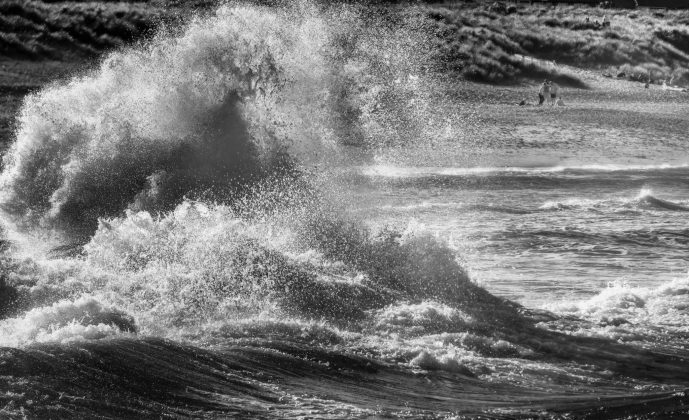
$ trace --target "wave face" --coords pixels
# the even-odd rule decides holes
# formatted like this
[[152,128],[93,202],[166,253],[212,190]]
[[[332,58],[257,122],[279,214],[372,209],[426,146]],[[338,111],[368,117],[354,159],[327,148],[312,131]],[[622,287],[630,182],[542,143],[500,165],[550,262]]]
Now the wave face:
[[[28,96],[19,118],[16,141],[5,155],[0,198],[5,235],[0,256],[0,388],[0,414],[12,417],[180,417],[333,418],[482,416],[492,418],[535,417],[618,417],[656,413],[680,415],[686,412],[688,376],[685,368],[686,282],[680,279],[657,288],[608,292],[538,311],[492,294],[472,281],[470,267],[448,240],[412,222],[405,229],[371,223],[357,206],[378,201],[352,200],[334,165],[360,167],[344,162],[349,145],[365,151],[393,149],[428,137],[447,138],[447,128],[461,123],[454,114],[443,114],[442,79],[435,73],[426,22],[411,9],[377,15],[353,6],[317,7],[301,4],[278,8],[228,4],[211,16],[195,19],[180,33],[162,32],[148,44],[109,55],[95,71]],[[515,218],[565,214],[530,201],[533,205],[474,203],[466,210]],[[645,194],[629,204],[674,214],[685,206]],[[499,223],[494,243],[518,234]],[[453,179],[467,179],[464,173],[448,175]]]

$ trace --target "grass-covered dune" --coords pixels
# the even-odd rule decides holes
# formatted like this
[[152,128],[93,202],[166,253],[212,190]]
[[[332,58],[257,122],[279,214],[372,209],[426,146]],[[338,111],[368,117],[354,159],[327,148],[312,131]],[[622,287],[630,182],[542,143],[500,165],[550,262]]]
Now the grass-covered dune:
[[[550,5],[521,5],[498,3],[448,2],[444,4],[423,5],[420,9],[436,22],[442,55],[447,67],[468,79],[484,82],[516,83],[525,78],[537,79],[547,72],[554,78],[572,82],[566,75],[559,75],[553,66],[545,66],[528,58],[536,58],[593,70],[597,70],[614,77],[620,76],[634,80],[656,82],[663,80],[680,85],[689,85],[689,14],[685,11],[605,9],[584,6]],[[601,25],[605,15],[612,22],[608,28]]]
[[134,41],[151,32],[166,14],[164,10],[154,5],[142,3],[81,2],[53,2],[47,3],[35,1],[5,0],[0,3],[0,55],[12,59],[49,60],[70,61],[96,56],[105,51]]
[[[642,81],[668,80],[675,84],[689,85],[689,15],[684,11],[603,9],[585,6],[549,5],[519,5],[507,3],[453,1],[444,3],[413,3],[412,7],[429,19],[437,35],[437,49],[442,70],[469,80],[492,83],[517,83],[525,79],[537,79],[548,77],[575,86],[579,83],[570,75],[559,73],[554,66],[544,66],[542,59],[600,71],[615,76],[623,73],[624,77]],[[151,0],[146,2],[88,1],[46,1],[6,0],[0,3],[0,60],[75,61],[96,57],[104,52],[136,41],[153,33],[161,22],[169,22],[195,10],[212,8],[216,1],[191,1]],[[611,21],[609,28],[595,23],[602,21],[605,14]],[[370,7],[411,7],[405,4],[386,5],[378,4]]]

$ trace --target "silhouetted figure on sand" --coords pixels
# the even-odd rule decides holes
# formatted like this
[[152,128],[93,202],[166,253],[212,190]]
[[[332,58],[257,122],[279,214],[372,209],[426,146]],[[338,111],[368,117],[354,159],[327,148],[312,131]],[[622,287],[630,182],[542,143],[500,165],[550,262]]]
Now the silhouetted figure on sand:
[[541,106],[544,102],[546,98],[550,96],[550,87],[547,80],[544,80],[539,90],[538,94],[539,98],[539,102],[538,105]]
[[550,91],[549,102],[551,105],[555,105],[557,103],[559,106],[562,102],[559,85],[551,81],[548,81],[549,91]]

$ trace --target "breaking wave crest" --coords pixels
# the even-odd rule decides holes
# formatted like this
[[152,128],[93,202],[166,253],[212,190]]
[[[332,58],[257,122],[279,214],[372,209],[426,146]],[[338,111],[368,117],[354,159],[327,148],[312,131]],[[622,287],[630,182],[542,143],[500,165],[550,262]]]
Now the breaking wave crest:
[[[78,259],[15,262],[14,275],[9,279],[25,308],[44,305],[41,316],[52,317],[57,309],[69,304],[64,299],[74,296],[88,296],[90,300],[76,305],[75,313],[83,312],[86,325],[91,325],[90,319],[101,319],[89,313],[103,311],[97,302],[106,302],[135,317],[138,326],[125,327],[115,322],[103,322],[125,330],[140,330],[144,333],[174,337],[187,326],[192,329],[230,319],[245,319],[288,315],[300,319],[327,319],[335,325],[367,319],[370,311],[377,311],[393,303],[431,299],[455,306],[479,309],[478,303],[500,306],[510,314],[513,308],[473,284],[448,248],[425,234],[382,232],[374,235],[357,224],[320,213],[313,216],[278,215],[264,222],[243,220],[228,206],[185,201],[173,211],[156,218],[146,211],[129,211],[124,217],[100,220],[98,229]],[[26,320],[39,329],[46,326],[30,317]]]
[[[332,148],[341,143],[395,143],[412,137],[424,128],[417,117],[426,110],[425,75],[430,71],[429,49],[424,47],[424,20],[410,12],[378,18],[368,17],[354,7],[319,8],[303,5],[280,8],[228,5],[220,7],[212,17],[193,20],[180,36],[162,33],[145,46],[110,54],[95,71],[28,96],[18,118],[17,139],[5,157],[1,181],[3,210],[21,227],[47,226],[68,230],[79,228],[87,234],[95,230],[98,218],[118,215],[125,209],[170,210],[185,197],[226,201],[262,178],[334,155]],[[399,107],[399,102],[408,102],[411,106]]]
[[574,210],[587,209],[597,211],[611,211],[624,212],[645,210],[658,211],[675,211],[682,212],[689,211],[689,207],[683,202],[675,202],[659,198],[653,195],[653,190],[646,188],[642,188],[638,195],[633,198],[624,198],[620,197],[601,199],[570,199],[562,201],[549,201],[539,206],[538,210],[545,211]]
[[626,282],[620,281],[609,284],[604,290],[587,300],[554,304],[549,306],[550,309],[562,314],[574,314],[590,322],[571,329],[571,334],[582,336],[595,336],[608,338],[623,342],[649,342],[664,343],[667,347],[667,351],[672,352],[681,347],[681,342],[674,341],[689,336],[687,325],[689,314],[687,300],[689,293],[689,276],[680,277],[656,287],[631,286]]
[[380,164],[361,168],[364,175],[372,177],[406,178],[421,177],[457,177],[502,175],[506,174],[515,175],[559,174],[559,173],[580,175],[585,174],[627,172],[674,170],[686,169],[689,165],[685,164],[637,165],[623,165],[619,164],[597,165],[542,166],[486,167],[403,167]]
[[28,96],[18,118],[16,140],[6,154],[0,181],[0,207],[8,241],[2,264],[0,314],[8,345],[23,346],[35,343],[135,333],[175,338],[205,329],[225,331],[229,321],[293,319],[302,322],[325,320],[335,327],[354,322],[371,323],[375,313],[392,304],[428,300],[454,306],[472,306],[477,299],[512,314],[516,310],[473,284],[451,250],[428,235],[412,235],[389,230],[372,232],[344,215],[325,174],[310,165],[339,159],[338,147],[348,143],[373,148],[404,144],[442,127],[436,121],[449,118],[431,111],[435,79],[426,21],[412,9],[372,16],[356,6],[322,7],[298,3],[282,7],[228,4],[218,8],[214,15],[194,19],[179,33],[163,31],[147,44],[108,55],[96,70]]
[[412,213],[418,211],[430,211],[447,209],[465,212],[488,212],[518,215],[527,215],[545,212],[576,211],[587,211],[601,213],[616,213],[637,214],[643,211],[660,211],[683,212],[689,211],[689,207],[687,201],[671,201],[656,197],[650,189],[642,189],[638,195],[632,198],[628,196],[613,196],[602,198],[569,198],[562,200],[551,200],[540,203],[533,200],[527,200],[521,205],[479,204],[457,201],[423,201],[419,203],[396,205],[387,205],[381,206],[382,210],[404,213]]
[[132,318],[120,311],[104,308],[98,301],[88,298],[81,298],[73,302],[64,300],[47,307],[32,309],[19,318],[7,321],[0,325],[0,330],[3,334],[0,340],[0,345],[13,347],[35,343],[58,342],[66,342],[74,340],[99,339],[124,333],[136,333],[136,327]]
[[428,109],[434,82],[424,20],[412,12],[386,12],[386,16],[372,17],[353,6],[322,8],[300,4],[279,8],[232,5],[221,6],[213,16],[193,20],[181,34],[161,33],[148,44],[109,55],[95,71],[29,95],[19,117],[17,138],[5,157],[5,168],[0,176],[1,204],[10,250],[1,258],[6,275],[0,284],[10,298],[0,302],[8,345],[99,338],[132,333],[173,338],[193,336],[202,341],[216,333],[199,337],[198,331],[225,331],[232,322],[326,322],[333,328],[359,322],[368,325],[388,305],[418,303],[425,300],[470,308],[483,301],[507,318],[517,310],[473,284],[451,250],[430,236],[386,230],[374,233],[344,215],[324,174],[310,169],[311,164],[338,158],[338,146],[353,143],[372,148],[406,143],[439,126]]

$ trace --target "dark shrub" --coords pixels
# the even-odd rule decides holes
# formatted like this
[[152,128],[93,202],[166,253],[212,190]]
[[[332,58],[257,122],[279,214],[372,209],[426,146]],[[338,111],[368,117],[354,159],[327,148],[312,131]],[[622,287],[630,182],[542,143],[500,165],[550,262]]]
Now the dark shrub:
[[542,23],[546,26],[551,27],[561,27],[563,26],[561,22],[559,20],[553,19],[547,19]]
[[505,15],[509,12],[506,11],[508,10],[506,5],[505,4],[505,3],[500,2],[496,2],[489,6],[488,10],[491,12],[499,14]]
[[603,27],[599,23],[593,22],[581,22],[577,23],[574,23],[571,27],[572,30],[599,30]]
[[672,31],[666,30],[656,31],[654,35],[663,40],[667,42],[679,50],[689,54],[689,33],[676,29],[670,30]]

